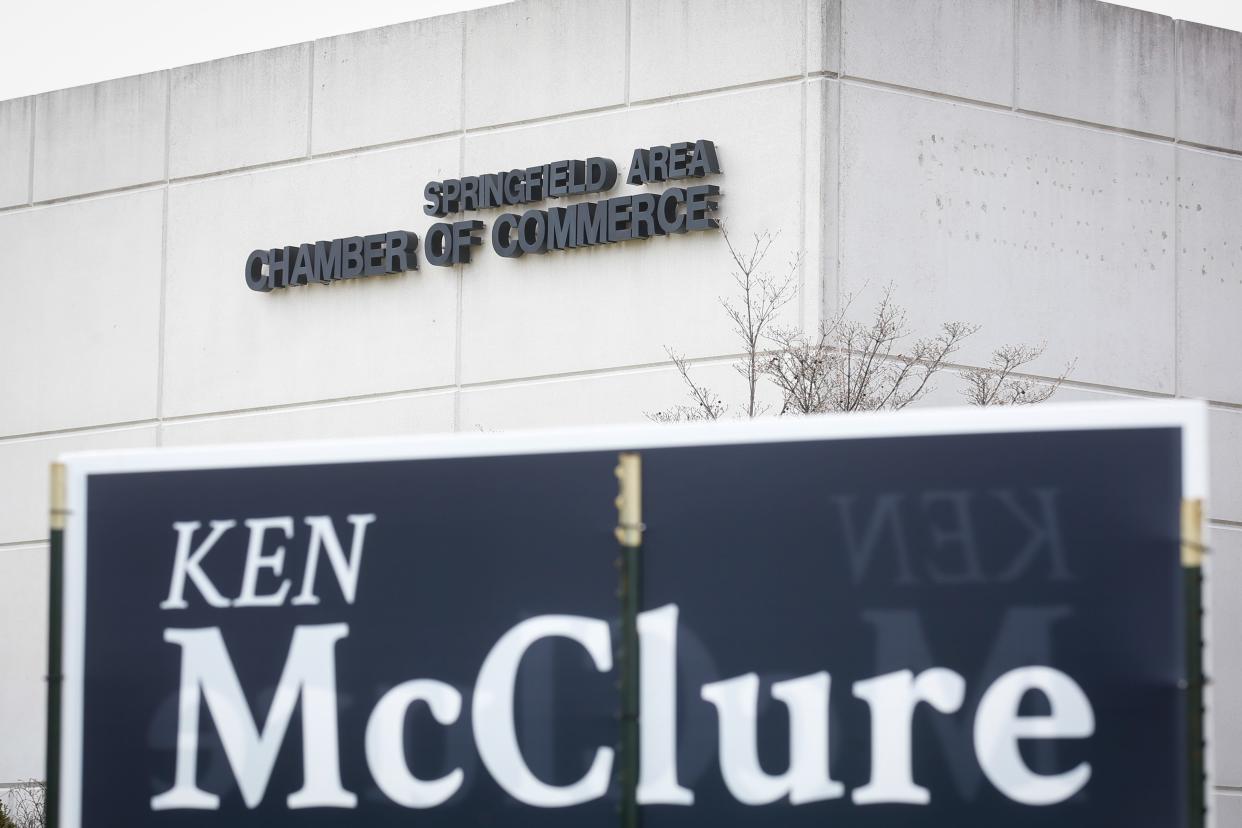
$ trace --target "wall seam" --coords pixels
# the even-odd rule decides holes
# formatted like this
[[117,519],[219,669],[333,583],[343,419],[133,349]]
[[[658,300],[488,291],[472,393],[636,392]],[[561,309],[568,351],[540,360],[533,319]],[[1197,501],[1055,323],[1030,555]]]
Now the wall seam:
[[1012,0],[1012,16],[1013,60],[1011,89],[1011,110],[1016,112],[1018,105],[1020,40],[1019,35],[1020,16],[1019,11],[1021,0]]
[[454,372],[453,431],[461,431],[461,418],[463,390],[462,379],[463,326],[464,316],[464,265],[459,264],[454,267],[457,273],[456,310],[455,337]]
[[632,34],[632,0],[625,0],[625,51],[624,74],[624,105],[628,110],[631,100],[631,96]]
[[173,77],[171,71],[167,71],[164,136],[164,180],[162,198],[162,216],[159,303],[157,334],[156,418],[155,446],[160,447],[163,442],[163,413],[164,399],[166,315],[168,257],[168,223],[169,219],[171,146],[171,108]]
[[[830,219],[830,210],[838,205],[833,199],[833,193],[839,198],[840,177],[838,168],[834,170],[829,167],[830,142],[821,133],[828,128],[828,119],[836,117],[836,130],[840,133],[840,83],[825,82],[820,96],[821,134],[817,148],[820,174],[820,186],[818,194],[818,213],[820,217],[820,245],[818,266],[820,271],[819,304],[817,311],[817,328],[825,324],[828,318],[825,309],[830,296],[835,296],[836,287],[840,279],[837,250],[840,242],[840,222],[835,222],[830,234],[826,224]],[[830,112],[829,106],[834,88],[836,92],[837,112]]]
[[[831,2],[831,0],[818,0],[819,6],[818,24],[820,28],[820,48],[818,58],[818,66],[823,67],[812,74],[819,75],[827,74],[832,77],[838,76],[840,70],[839,59],[837,66],[833,69],[828,69],[830,62],[830,54],[826,26],[829,19],[828,7],[823,4]],[[838,9],[838,22],[840,22],[840,8],[844,0],[837,0],[836,5]]]
[[6,444],[34,441],[44,439],[66,437],[82,434],[127,431],[149,426],[154,426],[158,423],[153,417],[148,419],[134,420],[105,423],[86,426],[77,426],[41,431],[16,433],[0,436],[0,447]]
[[103,190],[92,191],[16,205],[6,208],[0,208],[0,213],[24,211],[37,208],[41,208],[66,204],[82,203],[123,194],[160,188],[166,183],[162,176],[140,183],[123,185]]
[[157,337],[156,415],[156,438],[155,443],[157,447],[162,446],[163,425],[164,380],[166,309],[167,258],[169,188],[165,186],[162,198],[162,225],[161,256]]
[[1202,144],[1187,140],[1180,137],[1177,141],[1178,146],[1184,149],[1190,149],[1201,152],[1205,154],[1218,157],[1235,158],[1242,156],[1242,149],[1223,148],[1209,145]]
[[243,416],[296,412],[336,406],[436,396],[452,391],[456,388],[452,384],[431,387],[377,392],[348,396],[254,406],[248,408],[230,409],[166,416],[159,420],[153,418],[105,423],[35,432],[15,433],[0,437],[0,446],[17,443],[87,434],[129,431],[152,426],[190,423]]
[[841,306],[841,297],[843,282],[843,235],[841,231],[843,215],[842,183],[845,148],[844,112],[845,87],[842,81],[846,72],[845,23],[845,5],[850,0],[841,0],[838,4],[838,29],[837,120],[836,197],[836,227],[835,238],[836,242],[834,275],[833,308],[827,308],[827,290],[821,298],[821,322],[833,317]]
[[[6,552],[23,549],[36,550],[46,546],[46,537],[40,539],[9,541],[0,542],[0,552]],[[5,783],[0,783],[0,788],[5,787]]]
[[455,390],[455,386],[451,384],[424,388],[377,392],[318,400],[281,403],[245,408],[186,414],[165,418],[166,424],[186,424],[254,415],[293,413],[331,407],[438,396]]
[[800,328],[806,328],[806,301],[808,270],[806,251],[809,238],[809,219],[807,178],[810,172],[808,155],[809,149],[808,133],[809,129],[808,109],[809,81],[807,74],[809,67],[808,52],[810,40],[809,0],[803,0],[802,20],[803,25],[801,103],[800,163],[801,170],[800,199],[800,275],[798,289],[798,323]]
[[[1102,132],[1141,139],[1163,144],[1172,144],[1175,139],[1171,136],[1153,133],[1060,115],[1052,113],[1018,107],[1013,110],[1016,114],[1042,119],[1052,123],[1075,125],[1093,129]],[[964,101],[965,103],[979,106],[980,102]]]
[[811,0],[803,0],[802,20],[803,24],[802,65],[802,70],[801,74],[805,83],[808,77],[810,62],[809,57],[810,35],[811,30],[809,16]]
[[1180,131],[1180,91],[1182,71],[1181,32],[1181,22],[1174,20],[1174,122],[1172,194],[1170,201],[1172,215],[1173,245],[1173,345],[1174,351],[1172,363],[1173,385],[1175,395],[1180,395],[1181,327],[1181,303],[1180,299],[1181,285],[1180,271],[1181,221],[1178,208],[1178,196],[1180,189],[1180,149],[1179,145]]
[[[646,106],[653,107],[673,103],[749,91],[754,89],[801,83],[806,76],[804,72],[795,74],[779,76],[718,87],[713,87],[662,96],[642,98],[636,101],[631,99],[629,103],[605,106],[595,110],[581,110],[578,114],[594,114],[637,106]],[[546,119],[538,119],[531,122],[522,121],[479,128],[499,131],[511,127],[520,127]],[[548,120],[568,117],[566,115],[548,116]]]
[[[464,287],[465,269],[463,264],[456,264],[454,268],[456,280],[456,297],[454,339],[454,387],[452,421],[452,430],[456,432],[461,431],[462,389],[462,367],[464,304]],[[464,12],[461,16],[461,65],[459,95],[459,114],[460,118],[458,176],[464,176],[466,139],[468,134],[466,115],[466,94],[465,71],[468,44],[466,19]]]
[[37,104],[39,96],[31,96],[30,101],[30,128],[28,154],[28,198],[25,206],[34,206],[34,190],[36,135]]
[[314,105],[314,87],[315,45],[316,41],[310,41],[308,45],[308,97],[307,120],[306,151],[305,157],[309,159],[313,156],[312,149],[312,140]]
[[163,184],[167,186],[170,180],[171,138],[171,109],[173,74],[171,70],[166,70],[166,88],[164,138]]

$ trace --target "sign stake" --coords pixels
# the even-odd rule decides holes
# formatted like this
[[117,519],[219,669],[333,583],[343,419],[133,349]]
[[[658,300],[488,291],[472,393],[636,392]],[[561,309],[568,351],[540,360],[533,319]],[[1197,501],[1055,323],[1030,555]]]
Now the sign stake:
[[640,822],[636,795],[639,767],[639,664],[637,618],[641,605],[641,583],[640,560],[644,525],[642,524],[641,457],[637,452],[622,452],[615,470],[619,483],[619,494],[615,501],[618,511],[618,524],[614,533],[620,545],[621,644],[619,653],[621,709],[621,733],[619,769],[621,790],[621,828],[638,828]]
[[1206,820],[1204,709],[1203,641],[1202,562],[1206,548],[1203,542],[1203,501],[1198,499],[1184,499],[1181,503],[1181,556],[1186,622],[1187,679],[1188,799],[1190,811],[1188,825],[1194,828],[1202,828]]
[[50,467],[49,554],[49,605],[46,732],[45,815],[47,828],[59,828],[60,725],[62,676],[62,601],[64,533],[68,512],[65,467],[62,463],[52,463]]

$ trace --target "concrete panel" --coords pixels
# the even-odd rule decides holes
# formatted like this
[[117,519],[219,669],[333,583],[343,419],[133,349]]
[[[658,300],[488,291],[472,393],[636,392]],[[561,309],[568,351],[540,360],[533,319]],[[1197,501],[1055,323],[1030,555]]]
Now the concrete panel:
[[907,0],[843,0],[844,74],[957,96],[1008,105],[1013,101],[1014,0],[928,0],[912,3]]
[[156,426],[151,425],[119,429],[92,431],[0,441],[0,501],[5,507],[0,513],[0,543],[26,542],[46,539],[48,531],[48,467],[62,453],[79,451],[154,447],[156,443]]
[[1209,514],[1216,519],[1242,522],[1242,410],[1212,407],[1210,411],[1209,426],[1211,484],[1209,492]]
[[803,74],[808,16],[803,0],[632,0],[630,7],[630,100],[638,101],[793,76]]
[[366,437],[416,434],[453,431],[455,392],[449,391],[414,396],[338,403],[164,423],[162,445],[168,446]]
[[460,140],[454,139],[176,185],[171,188],[168,219],[167,326],[165,351],[164,414],[171,417],[443,386],[453,384],[458,273],[423,263],[420,271],[258,293],[246,288],[242,269],[250,250],[402,229],[423,233],[426,223],[416,206],[425,181],[457,175]]
[[1171,137],[1174,131],[1175,35],[1173,19],[1095,0],[1019,0],[1017,104],[1019,108]]
[[1212,805],[1215,809],[1215,828],[1242,828],[1242,792],[1232,791],[1216,791],[1212,797]]
[[[740,348],[717,298],[736,294],[732,264],[719,232],[700,232],[508,259],[487,253],[468,266],[463,281],[461,380],[467,383],[666,362],[665,345],[693,357],[735,353]],[[612,112],[587,120],[530,126],[467,137],[464,167],[473,173],[510,167],[514,159],[548,160],[599,155],[615,158],[623,181],[634,148],[702,137],[716,140],[723,175],[714,177],[724,193],[720,209],[740,249],[749,250],[752,233],[781,232],[766,262],[773,273],[784,273],[803,246],[802,83]],[[797,301],[785,307],[784,322],[797,324]],[[495,210],[478,214],[491,227]],[[621,183],[610,195],[635,191]]]
[[1237,82],[1242,73],[1242,33],[1183,21],[1177,21],[1180,64],[1178,102],[1178,137],[1186,141],[1234,150],[1242,150],[1242,86]]
[[40,201],[152,182],[164,179],[167,129],[168,73],[158,72],[43,94],[36,99],[34,201]]
[[[677,406],[693,404],[683,380],[671,365],[605,374],[525,382],[463,389],[459,431],[500,431],[513,429],[646,422],[651,414],[673,410]],[[725,417],[734,418],[744,414],[748,394],[745,382],[729,361],[715,361],[691,366],[690,375],[695,382],[717,394],[726,406]],[[779,410],[779,394],[769,383],[763,383],[759,399],[769,412]]]
[[1238,631],[1242,626],[1242,601],[1237,600],[1242,591],[1242,531],[1215,525],[1211,531],[1211,544],[1209,577],[1210,603],[1208,617],[1212,635],[1213,687],[1212,733],[1215,768],[1214,784],[1242,788],[1242,649],[1237,646]]
[[918,335],[933,335],[944,320],[959,320],[985,326],[954,359],[965,364],[986,364],[992,348],[1008,343],[1048,343],[1045,355],[1029,372],[1052,377],[1077,358],[1073,380],[1168,393],[1173,391],[1174,292],[1172,227],[1173,149],[1171,145],[873,88],[845,86],[843,91],[843,155],[841,188],[842,296],[854,295],[853,314],[870,315],[879,292],[891,281],[897,302],[908,309],[911,329]]
[[0,548],[0,629],[6,632],[0,639],[0,731],[0,781],[9,782],[44,778],[46,710],[47,639],[48,551],[45,545]]
[[450,15],[405,23],[316,41],[312,122],[312,152],[321,153],[385,143],[459,130],[461,125],[462,43],[463,16]]
[[1237,218],[1242,210],[1242,159],[1212,154],[1184,148],[1178,152],[1177,226],[1178,232],[1178,389],[1180,394],[1242,404],[1242,372],[1237,370],[1237,356],[1242,349],[1242,325],[1238,325],[1238,308],[1242,306],[1242,240],[1237,233]]
[[301,44],[227,58],[172,70],[171,108],[169,133],[170,175],[175,178],[228,170],[304,156],[308,151],[310,43]]
[[30,199],[31,134],[33,111],[33,97],[0,101],[0,208],[27,203]]
[[4,250],[5,297],[0,303],[0,352],[21,357],[0,360],[0,389],[4,389],[4,405],[0,407],[0,436],[154,418],[156,410],[163,193],[146,190],[0,215],[0,250]]
[[[625,100],[626,43],[626,4],[612,0],[522,0],[471,12],[466,16],[465,91],[465,124],[467,128],[508,123],[622,104]],[[511,158],[506,165],[528,163],[517,158]],[[542,163],[540,155],[529,163]]]

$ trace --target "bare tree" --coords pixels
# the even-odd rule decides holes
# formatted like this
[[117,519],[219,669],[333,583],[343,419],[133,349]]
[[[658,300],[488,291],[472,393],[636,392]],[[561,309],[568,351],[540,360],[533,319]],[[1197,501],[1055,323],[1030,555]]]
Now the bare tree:
[[[852,297],[812,334],[777,324],[781,310],[795,297],[799,257],[777,277],[762,266],[777,236],[766,233],[754,234],[750,249],[740,249],[722,228],[738,291],[738,300],[720,299],[741,345],[741,356],[734,366],[745,382],[745,400],[737,415],[750,419],[767,412],[757,398],[760,379],[769,380],[781,394],[780,415],[902,409],[924,397],[932,388],[932,379],[950,365],[950,358],[980,326],[958,321],[944,322],[933,337],[913,338],[904,309],[894,301],[892,285],[885,289],[869,320],[856,322],[850,315]],[[1073,366],[1050,383],[1018,374],[1019,370],[1043,355],[1044,346],[1008,345],[994,350],[988,366],[961,371],[968,387],[964,392],[971,404],[982,406],[1025,404],[1045,401],[1058,389]],[[671,348],[665,348],[689,393],[691,403],[646,415],[657,422],[721,419],[728,408],[719,395],[693,378],[689,361]]]
[[[734,367],[747,383],[746,417],[753,418],[763,413],[756,399],[758,382],[765,369],[764,344],[781,310],[796,294],[796,276],[800,262],[800,257],[791,262],[782,276],[774,277],[761,267],[776,237],[766,232],[754,235],[751,249],[746,252],[735,247],[726,229],[722,226],[721,233],[736,268],[732,274],[743,299],[740,306],[725,298],[719,299],[743,345],[743,358]],[[689,382],[684,366],[678,365],[683,377]]]
[[13,828],[47,828],[46,803],[46,785],[42,781],[29,779],[9,790],[9,804],[7,812],[0,807],[0,826],[4,825],[3,820],[6,816]]
[[[765,345],[776,333],[775,324],[780,312],[796,295],[796,275],[801,262],[800,257],[795,258],[779,276],[773,276],[763,265],[777,236],[766,232],[753,234],[749,250],[736,246],[726,227],[722,225],[721,232],[733,264],[732,276],[739,292],[740,304],[723,297],[718,300],[733,324],[733,330],[742,344],[742,358],[733,366],[746,383],[746,401],[740,413],[749,419],[767,412],[757,398],[759,382],[765,373],[768,357]],[[718,394],[691,378],[689,361],[667,345],[665,350],[687,388],[692,403],[646,414],[649,419],[659,422],[718,420],[725,414],[727,407]]]
[[666,346],[665,351],[673,362],[687,388],[693,405],[678,405],[665,411],[650,413],[646,416],[657,422],[676,422],[710,420],[717,420],[724,414],[726,407],[719,397],[709,389],[695,382],[690,375],[689,366],[685,358]]
[[1022,345],[1006,345],[996,349],[992,354],[989,367],[983,368],[971,368],[961,373],[968,385],[962,392],[971,404],[980,406],[1033,404],[1045,401],[1053,395],[1077,363],[1071,362],[1051,384],[1018,374],[1019,370],[1043,355],[1047,343],[1038,346]]
[[932,377],[944,368],[949,357],[960,348],[962,341],[977,331],[978,327],[959,322],[944,322],[938,335],[908,342],[910,335],[905,311],[893,301],[891,287],[886,289],[869,322],[848,320],[849,304],[821,326],[813,339],[794,329],[780,329],[771,337],[776,346],[764,364],[764,372],[775,384],[782,394],[782,414],[797,413],[849,412],[867,410],[899,410],[927,395]]

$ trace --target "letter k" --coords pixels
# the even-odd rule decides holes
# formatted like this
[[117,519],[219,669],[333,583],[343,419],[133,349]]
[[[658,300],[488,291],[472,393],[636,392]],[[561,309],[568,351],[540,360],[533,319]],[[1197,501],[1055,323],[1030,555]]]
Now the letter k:
[[201,527],[201,522],[179,522],[172,524],[178,535],[178,539],[174,565],[168,598],[160,603],[160,609],[182,609],[188,606],[183,596],[187,577],[192,581],[209,605],[221,608],[230,606],[231,602],[217,590],[201,568],[201,562],[223,534],[237,524],[235,520],[220,520],[210,522],[211,531],[205,540],[195,549],[191,548],[194,533]]

